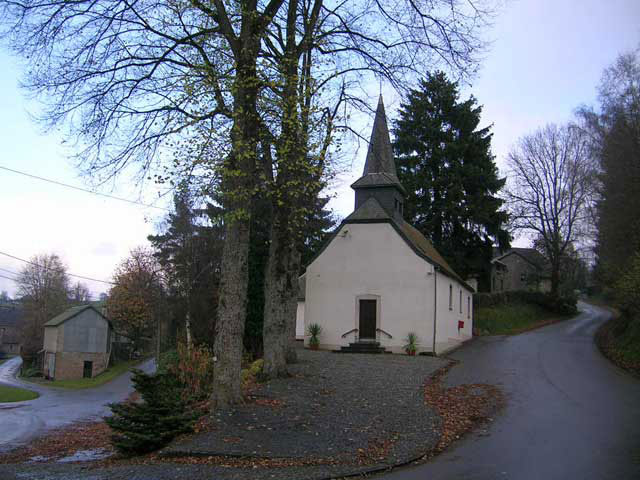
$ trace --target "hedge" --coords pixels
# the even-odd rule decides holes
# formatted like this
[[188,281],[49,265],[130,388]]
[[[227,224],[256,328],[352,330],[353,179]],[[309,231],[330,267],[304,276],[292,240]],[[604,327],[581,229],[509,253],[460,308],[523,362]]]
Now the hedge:
[[486,307],[493,307],[506,304],[521,303],[535,304],[552,312],[564,315],[569,315],[577,313],[577,298],[574,296],[554,296],[548,293],[533,291],[505,291],[507,292],[487,293],[478,293],[474,294],[474,309]]

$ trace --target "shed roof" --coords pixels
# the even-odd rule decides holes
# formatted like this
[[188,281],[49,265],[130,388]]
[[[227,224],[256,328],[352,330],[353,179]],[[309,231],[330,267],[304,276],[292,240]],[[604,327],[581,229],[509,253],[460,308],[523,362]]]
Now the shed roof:
[[111,325],[111,322],[98,310],[94,306],[90,305],[82,305],[69,308],[60,314],[56,316],[44,324],[45,327],[53,327],[58,326],[70,319],[87,310],[90,309],[96,312],[102,317]]

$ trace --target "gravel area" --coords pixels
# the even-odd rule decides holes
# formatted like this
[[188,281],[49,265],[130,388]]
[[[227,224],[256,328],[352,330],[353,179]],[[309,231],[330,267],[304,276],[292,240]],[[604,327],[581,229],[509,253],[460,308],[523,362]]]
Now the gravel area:
[[[310,480],[338,477],[383,469],[412,460],[432,449],[439,441],[441,419],[424,401],[423,385],[431,373],[447,364],[445,360],[423,356],[340,354],[304,350],[299,352],[301,361],[291,368],[292,377],[261,384],[253,391],[251,401],[231,411],[219,412],[214,418],[214,426],[211,430],[181,439],[162,451],[164,462],[140,465],[113,465],[105,468],[90,464],[48,465],[0,465],[0,478],[95,479],[167,480],[188,477],[192,480],[211,478],[218,480],[253,479],[275,479]],[[252,457],[292,465],[282,468],[273,465],[268,468],[233,468],[217,465],[179,463],[179,456],[223,456],[234,457]],[[304,460],[316,463],[312,465],[299,465]]]
[[425,404],[422,386],[429,375],[445,363],[441,360],[423,356],[413,357],[393,355],[338,354],[300,350],[300,362],[291,368],[292,378],[277,380],[260,385],[253,393],[254,401],[231,411],[218,413],[214,418],[214,429],[175,443],[162,452],[167,455],[219,455],[270,458],[323,458],[339,456],[355,457],[363,449],[379,447],[381,443],[391,441],[400,455],[416,448],[429,448],[437,439],[438,417]]

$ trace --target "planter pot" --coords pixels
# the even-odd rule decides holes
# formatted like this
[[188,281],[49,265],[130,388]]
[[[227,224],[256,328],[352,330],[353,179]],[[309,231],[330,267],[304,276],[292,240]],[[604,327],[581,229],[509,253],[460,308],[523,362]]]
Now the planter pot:
[[406,353],[410,356],[415,356],[416,354],[416,352],[414,351],[409,351]]
[[311,350],[317,350],[319,349],[319,345],[317,344],[310,344],[309,347]]

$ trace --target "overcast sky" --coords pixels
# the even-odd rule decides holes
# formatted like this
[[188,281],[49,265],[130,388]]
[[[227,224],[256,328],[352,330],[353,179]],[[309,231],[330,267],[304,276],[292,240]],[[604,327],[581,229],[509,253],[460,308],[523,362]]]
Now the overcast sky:
[[[595,104],[596,88],[603,70],[620,54],[640,46],[640,0],[516,0],[507,3],[486,36],[493,42],[485,57],[479,76],[464,92],[464,98],[472,93],[484,107],[483,124],[493,124],[493,150],[500,168],[511,145],[520,137],[550,122],[561,123],[570,119],[575,108],[582,104]],[[108,280],[117,264],[133,247],[144,244],[162,214],[161,210],[132,205],[61,187],[0,170],[0,252],[27,259],[36,253],[55,252],[61,256],[71,273]],[[28,115],[37,109],[37,103],[27,101],[17,85],[22,72],[19,62],[9,56],[6,49],[0,49],[0,143],[2,147],[0,166],[23,171],[75,185],[87,186],[74,168],[56,132],[42,133]],[[341,217],[349,214],[353,206],[353,194],[349,186],[361,173],[366,151],[360,148],[350,170],[340,178],[332,206]],[[104,192],[166,207],[165,201],[155,201],[157,194],[150,186],[141,194],[133,186],[122,184]],[[0,254],[0,275],[10,277],[22,267],[22,263]],[[15,293],[15,283],[0,276],[0,289]],[[397,100],[391,96],[387,101],[387,116],[394,119]],[[108,285],[86,281],[94,294],[108,290]]]

